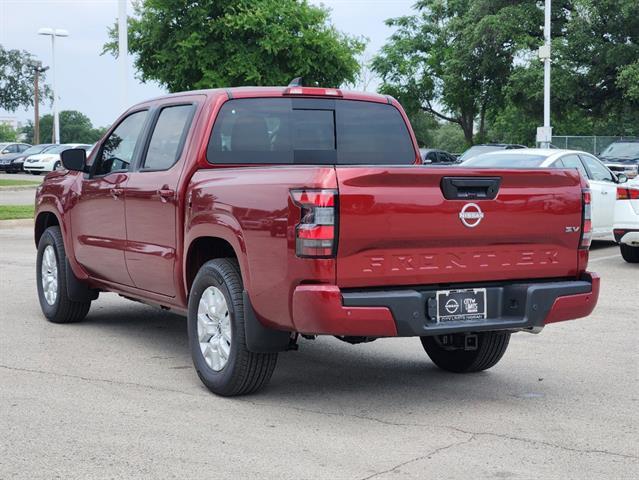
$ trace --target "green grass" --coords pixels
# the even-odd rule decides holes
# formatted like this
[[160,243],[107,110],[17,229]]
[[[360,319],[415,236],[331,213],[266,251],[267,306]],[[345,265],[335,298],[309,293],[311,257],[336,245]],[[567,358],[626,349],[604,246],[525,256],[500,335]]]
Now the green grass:
[[41,182],[34,181],[15,179],[0,179],[0,187],[7,186],[24,186],[37,185]]
[[0,205],[0,220],[19,219],[28,219],[34,217],[34,205]]

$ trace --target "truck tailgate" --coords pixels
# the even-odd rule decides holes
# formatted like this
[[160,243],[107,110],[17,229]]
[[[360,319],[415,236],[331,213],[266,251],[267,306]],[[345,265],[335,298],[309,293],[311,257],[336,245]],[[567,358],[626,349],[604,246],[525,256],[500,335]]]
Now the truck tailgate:
[[[341,288],[461,283],[486,281],[576,276],[578,272],[578,247],[581,233],[582,201],[581,180],[577,171],[552,169],[522,170],[497,170],[409,166],[405,167],[336,167],[339,191],[339,238],[337,258],[337,283]],[[473,198],[479,190],[465,192],[463,187],[450,199],[445,198],[442,183],[450,184],[450,178],[464,180],[495,179],[496,196],[492,199]]]

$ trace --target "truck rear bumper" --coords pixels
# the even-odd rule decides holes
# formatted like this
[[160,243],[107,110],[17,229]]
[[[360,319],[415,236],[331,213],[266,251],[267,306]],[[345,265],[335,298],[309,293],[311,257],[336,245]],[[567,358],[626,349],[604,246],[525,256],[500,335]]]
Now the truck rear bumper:
[[485,287],[487,295],[487,319],[457,322],[451,321],[437,323],[429,314],[428,307],[429,299],[435,298],[437,290],[430,287],[418,287],[407,289],[374,289],[341,291],[336,285],[301,285],[296,288],[293,297],[293,319],[296,331],[306,334],[325,334],[342,336],[376,336],[381,337],[438,335],[458,332],[535,329],[551,323],[585,317],[591,313],[597,302],[599,291],[599,277],[592,273],[585,273],[581,280],[514,283],[475,285],[455,285],[455,288],[468,288]]

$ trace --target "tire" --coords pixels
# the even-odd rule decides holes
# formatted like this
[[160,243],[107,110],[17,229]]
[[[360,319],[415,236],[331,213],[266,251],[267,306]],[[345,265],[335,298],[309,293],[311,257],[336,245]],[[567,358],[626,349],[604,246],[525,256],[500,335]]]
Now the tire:
[[[67,259],[61,232],[59,226],[53,226],[46,229],[39,241],[37,255],[37,266],[36,273],[38,297],[43,314],[50,321],[54,323],[72,323],[81,321],[86,317],[91,305],[91,301],[76,302],[69,299],[67,288],[66,269]],[[47,292],[55,291],[55,298],[46,295],[43,283],[43,259],[47,265],[46,255],[52,255],[55,260],[55,266],[48,262],[50,273],[55,267],[55,286]],[[50,280],[53,278],[50,274],[46,279]]]
[[620,248],[621,254],[624,260],[629,263],[639,263],[639,247],[636,247],[624,244],[620,244]]
[[[204,264],[200,269],[194,281],[189,295],[188,314],[188,328],[189,344],[194,365],[200,379],[211,392],[223,396],[235,396],[253,393],[264,387],[271,378],[277,362],[277,353],[254,353],[247,350],[244,321],[243,296],[243,284],[239,267],[236,259],[215,259]],[[207,304],[214,305],[213,311],[222,303],[222,294],[225,305],[215,314],[205,313],[204,321],[198,320],[198,311],[201,307],[206,312],[207,298],[216,298]],[[205,338],[211,332],[208,327],[216,331],[206,342],[200,342],[200,331]],[[230,339],[226,336],[224,332],[230,332]],[[223,355],[218,352],[226,352],[226,360]],[[215,338],[219,339],[216,347]],[[205,292],[208,297],[203,299]],[[216,357],[220,362],[215,362]]]
[[447,347],[443,346],[439,337],[421,337],[422,344],[426,352],[432,361],[440,368],[444,370],[456,373],[469,373],[482,371],[490,368],[497,364],[504,354],[508,346],[510,337],[510,332],[496,331],[477,333],[477,348],[473,350],[465,350],[462,348]]

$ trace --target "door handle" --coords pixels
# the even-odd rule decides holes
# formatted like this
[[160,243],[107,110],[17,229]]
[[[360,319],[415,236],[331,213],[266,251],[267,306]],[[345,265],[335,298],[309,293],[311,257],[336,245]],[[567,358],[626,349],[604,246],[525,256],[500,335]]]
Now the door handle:
[[123,189],[119,188],[111,188],[110,191],[110,193],[113,198],[117,200],[123,193]]
[[175,192],[173,189],[167,188],[162,188],[157,191],[157,192],[162,202],[166,202],[174,197]]

